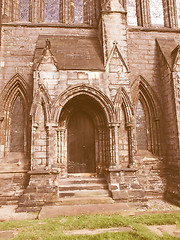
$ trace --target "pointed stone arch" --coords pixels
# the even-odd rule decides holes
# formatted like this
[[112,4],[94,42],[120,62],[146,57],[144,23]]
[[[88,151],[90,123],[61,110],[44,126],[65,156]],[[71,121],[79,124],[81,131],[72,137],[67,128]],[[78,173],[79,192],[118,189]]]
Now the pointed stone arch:
[[33,101],[30,114],[32,118],[32,122],[35,123],[36,123],[37,115],[37,110],[39,105],[42,105],[43,107],[45,119],[46,122],[50,122],[51,116],[51,105],[52,105],[50,96],[49,95],[47,88],[43,85],[45,84],[41,84],[38,89]]
[[[134,112],[133,107],[131,103],[130,99],[125,89],[122,87],[121,89],[120,87],[116,95],[114,102],[116,114],[118,117],[118,113],[120,110],[121,106],[123,106],[125,117],[126,122],[127,124],[132,123],[133,119]],[[119,119],[118,120],[119,122]]]
[[19,96],[21,99],[24,111],[24,136],[25,134],[24,141],[24,152],[27,156],[28,155],[30,151],[30,142],[29,135],[30,137],[29,121],[29,117],[30,105],[31,101],[30,88],[22,76],[18,73],[17,73],[13,75],[4,88],[1,94],[1,98],[3,103],[4,103],[0,108],[0,113],[2,117],[3,121],[2,128],[4,131],[4,133],[1,140],[2,142],[5,146],[5,154],[9,152],[10,150],[10,138],[11,118],[12,110],[15,102]]
[[52,107],[52,120],[54,123],[58,123],[62,108],[64,107],[67,102],[76,96],[83,94],[89,96],[99,103],[102,107],[103,108],[107,118],[108,123],[113,123],[117,121],[117,118],[115,113],[113,104],[109,98],[101,91],[100,90],[90,86],[84,85],[77,85],[73,87],[68,89],[55,99],[55,100]]
[[160,105],[156,96],[153,90],[144,77],[140,76],[133,82],[132,87],[133,97],[132,97],[134,109],[136,109],[136,107],[138,103],[139,100],[145,112],[147,129],[147,149],[151,152],[156,155],[160,155],[161,152],[160,147],[160,122],[161,112]]
[[120,87],[116,95],[114,102],[116,114],[118,118],[118,122],[120,122],[120,114],[122,114],[121,111],[123,110],[125,117],[125,126],[127,130],[128,140],[128,152],[129,162],[128,166],[130,167],[133,163],[133,141],[134,143],[133,136],[133,117],[134,113],[132,105],[129,97],[128,94],[124,88],[122,87],[121,89]]
[[87,115],[91,121],[94,127],[95,139],[94,137],[95,145],[95,150],[93,159],[95,159],[96,165],[96,170],[98,174],[103,173],[104,169],[110,166],[111,163],[116,163],[117,152],[116,152],[118,141],[116,132],[117,126],[117,119],[113,104],[109,98],[102,92],[98,89],[85,85],[76,85],[76,86],[69,88],[58,97],[55,100],[52,107],[52,117],[51,121],[54,125],[58,125],[57,132],[58,159],[57,161],[62,163],[66,173],[67,167],[68,152],[70,148],[67,141],[68,137],[69,122],[72,116],[76,116],[77,112]]

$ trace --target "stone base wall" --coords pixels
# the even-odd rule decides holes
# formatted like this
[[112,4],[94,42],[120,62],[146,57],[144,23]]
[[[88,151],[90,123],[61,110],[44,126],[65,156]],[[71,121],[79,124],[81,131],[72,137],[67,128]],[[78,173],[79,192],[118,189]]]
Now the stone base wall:
[[57,201],[58,195],[58,174],[49,172],[50,171],[31,171],[30,173],[29,171],[30,179],[28,186],[24,191],[23,195],[20,197],[17,212],[28,212],[39,211],[43,205],[52,203],[51,204],[56,201]]
[[109,189],[110,191],[113,199],[119,201],[137,202],[141,202],[142,204],[147,202],[146,193],[145,195],[145,190],[142,184],[140,184],[136,175],[136,173],[137,169],[123,168],[125,169],[115,169],[111,168],[113,169],[109,169],[108,176],[107,181],[108,179]]
[[166,186],[166,165],[163,158],[158,157],[147,151],[138,151],[134,158],[134,166],[137,170],[138,168],[137,174],[137,178],[139,182],[143,185],[146,195],[148,199],[158,198],[162,198],[163,197]]

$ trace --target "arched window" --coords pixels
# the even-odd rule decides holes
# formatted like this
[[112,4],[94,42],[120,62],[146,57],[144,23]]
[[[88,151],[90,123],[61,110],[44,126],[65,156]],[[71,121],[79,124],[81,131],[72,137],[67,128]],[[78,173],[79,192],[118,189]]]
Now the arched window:
[[18,96],[15,101],[12,111],[11,118],[10,139],[10,152],[24,152],[24,137],[25,121],[25,117],[24,108],[22,100],[20,96]]
[[151,0],[149,1],[150,7],[150,11],[151,21],[151,25],[154,26],[164,26],[164,18],[163,5],[162,0]]
[[137,149],[140,150],[147,150],[147,128],[146,117],[144,109],[142,104],[140,100],[139,99],[137,104],[136,111],[136,133],[137,145]]
[[44,18],[45,22],[59,22],[60,4],[60,0],[45,0],[44,3],[45,4],[44,7],[44,16],[45,16]]
[[22,21],[29,21],[29,6],[30,8],[29,0],[20,0],[19,7],[19,20]]
[[136,6],[136,0],[127,0],[127,21],[128,25],[135,26],[137,26],[137,21]]

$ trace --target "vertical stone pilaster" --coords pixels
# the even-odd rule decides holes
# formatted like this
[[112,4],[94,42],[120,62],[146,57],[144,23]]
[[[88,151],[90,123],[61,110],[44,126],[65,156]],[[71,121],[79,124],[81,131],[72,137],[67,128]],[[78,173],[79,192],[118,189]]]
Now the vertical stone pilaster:
[[20,8],[19,10],[20,4],[20,0],[15,0],[17,1],[13,1],[12,4],[12,21],[18,21],[19,19],[19,12]]
[[31,14],[32,22],[38,22],[36,23],[43,22],[44,20],[44,0],[31,0],[32,2],[31,1],[31,6],[34,6],[30,9],[32,9]]
[[151,23],[150,16],[150,11],[149,0],[137,0],[137,21],[139,26],[148,27],[150,27]]
[[163,0],[164,12],[165,27],[171,27],[169,28],[177,27],[178,25],[177,18],[176,5],[176,1],[172,0]]

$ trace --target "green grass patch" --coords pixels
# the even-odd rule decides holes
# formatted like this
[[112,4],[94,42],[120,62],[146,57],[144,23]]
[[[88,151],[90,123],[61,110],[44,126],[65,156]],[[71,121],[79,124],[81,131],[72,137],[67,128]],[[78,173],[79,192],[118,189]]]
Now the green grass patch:
[[[121,239],[125,240],[134,239],[151,240],[168,239],[178,239],[166,234],[162,238],[153,233],[144,226],[147,225],[154,225],[175,224],[180,227],[180,213],[174,213],[172,214],[156,214],[136,216],[132,216],[124,217],[120,215],[86,215],[67,217],[62,217],[52,218],[41,220],[10,221],[4,222],[0,222],[0,230],[19,229],[20,233],[13,240],[48,240],[71,239]],[[130,232],[106,233],[95,235],[67,236],[62,233],[66,230],[91,229],[105,228],[116,227],[130,227],[134,230]]]

